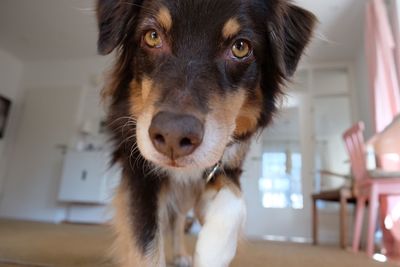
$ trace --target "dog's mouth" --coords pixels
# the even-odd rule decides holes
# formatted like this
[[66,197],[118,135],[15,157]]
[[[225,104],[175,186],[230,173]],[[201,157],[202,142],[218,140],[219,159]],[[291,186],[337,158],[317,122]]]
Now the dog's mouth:
[[175,160],[171,160],[168,164],[167,162],[168,166],[175,168],[183,168],[184,166],[179,165]]

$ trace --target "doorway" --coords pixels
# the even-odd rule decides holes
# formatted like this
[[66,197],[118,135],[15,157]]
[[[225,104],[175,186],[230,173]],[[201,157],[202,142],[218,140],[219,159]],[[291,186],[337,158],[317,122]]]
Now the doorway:
[[310,197],[313,192],[322,188],[333,188],[341,185],[342,181],[328,179],[324,180],[319,174],[320,169],[336,168],[338,172],[347,170],[348,166],[340,134],[351,125],[352,117],[351,111],[350,78],[349,69],[342,67],[307,68],[297,73],[293,83],[290,87],[273,124],[265,130],[252,145],[244,167],[242,183],[248,209],[248,220],[246,226],[246,235],[252,237],[273,240],[308,242],[311,236],[311,218]]

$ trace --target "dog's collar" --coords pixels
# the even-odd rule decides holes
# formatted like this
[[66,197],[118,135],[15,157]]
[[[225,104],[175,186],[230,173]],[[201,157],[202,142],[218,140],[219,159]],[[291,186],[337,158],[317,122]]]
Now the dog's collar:
[[222,165],[222,161],[218,161],[220,162],[216,163],[209,173],[206,178],[206,184],[210,182],[215,176],[217,172],[221,170]]
[[[211,170],[208,174],[205,179],[206,184],[207,184],[215,177],[218,172],[222,171],[222,161],[223,155],[220,160],[213,166]],[[226,154],[225,153],[227,147],[228,148],[235,144],[236,142],[234,141],[230,141],[226,146],[223,154],[222,155]]]

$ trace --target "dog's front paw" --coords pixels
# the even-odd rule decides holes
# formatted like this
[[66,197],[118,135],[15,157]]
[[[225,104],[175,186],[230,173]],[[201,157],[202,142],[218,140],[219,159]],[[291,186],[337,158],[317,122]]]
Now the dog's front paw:
[[192,265],[192,257],[190,256],[176,256],[174,259],[174,266],[177,267],[191,267]]

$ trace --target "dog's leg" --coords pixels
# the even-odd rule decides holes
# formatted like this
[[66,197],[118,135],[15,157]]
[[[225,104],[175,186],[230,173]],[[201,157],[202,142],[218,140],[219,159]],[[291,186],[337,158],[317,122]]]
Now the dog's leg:
[[196,246],[194,262],[194,267],[224,267],[229,266],[229,264],[235,256],[239,235],[244,225],[246,214],[245,204],[239,187],[229,180],[227,177],[219,176],[213,183],[208,185],[195,211],[199,217],[203,227],[199,235],[198,241]]
[[188,254],[185,246],[185,235],[186,217],[189,211],[194,208],[196,202],[201,193],[204,189],[204,183],[201,181],[197,183],[185,183],[175,182],[171,187],[171,191],[169,202],[171,205],[171,211],[173,220],[172,223],[172,235],[173,247],[174,265],[177,267],[188,267],[192,266],[192,256]]
[[[157,224],[159,219],[157,214],[151,214],[152,211],[148,211],[139,210],[144,207],[142,202],[146,199],[141,199],[138,190],[133,200],[132,197],[132,191],[130,191],[127,179],[123,179],[114,198],[113,204],[115,208],[113,227],[116,234],[115,244],[114,248],[113,255],[120,267],[166,267],[163,245],[163,240],[160,228]],[[143,215],[148,216],[149,220],[138,221]],[[149,237],[144,242],[143,234],[149,234]],[[152,221],[155,221],[156,225],[153,225]],[[137,226],[143,223],[142,227]]]
[[186,214],[178,212],[175,216],[175,217],[172,234],[173,241],[173,245],[174,265],[177,267],[189,267],[192,265],[192,261],[191,257],[187,252],[185,247],[184,232],[186,220]]

